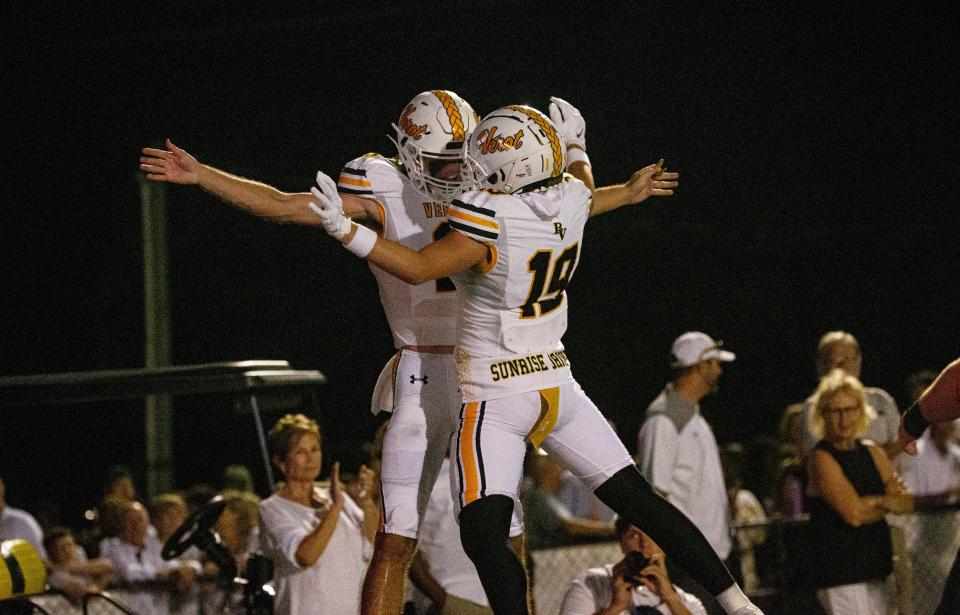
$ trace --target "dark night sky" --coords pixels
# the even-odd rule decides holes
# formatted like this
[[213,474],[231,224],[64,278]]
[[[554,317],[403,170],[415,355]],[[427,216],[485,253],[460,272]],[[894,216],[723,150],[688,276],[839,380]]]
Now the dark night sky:
[[[958,354],[958,133],[957,8],[873,8],[861,13],[835,6],[781,8],[759,3],[630,3],[570,4],[482,1],[465,8],[454,2],[431,2],[415,13],[399,4],[373,11],[358,3],[295,3],[263,10],[258,3],[175,3],[127,10],[119,3],[77,4],[54,16],[34,7],[7,6],[3,42],[4,178],[0,376],[143,366],[142,258],[136,165],[139,148],[168,136],[207,163],[293,191],[308,190],[317,168],[335,175],[343,162],[368,151],[392,152],[385,134],[409,97],[429,88],[453,89],[484,113],[502,104],[523,102],[543,108],[554,93],[578,105],[588,122],[588,144],[599,184],[625,180],[631,171],[663,156],[683,181],[677,195],[590,221],[583,260],[570,290],[570,328],[565,340],[578,380],[633,446],[640,413],[662,386],[670,340],[686,329],[699,329],[724,339],[739,356],[704,409],[722,442],[773,432],[782,409],[814,386],[813,349],[822,332],[840,327],[856,334],[865,352],[863,379],[902,398],[905,375],[921,368],[938,368]],[[371,388],[392,347],[371,275],[319,230],[276,226],[225,207],[193,187],[168,189],[174,357],[181,364],[260,358],[285,358],[298,368],[323,370],[331,380],[320,397],[329,441],[366,438],[377,422],[365,410]],[[102,468],[121,461],[143,472],[142,419],[136,403],[0,411],[0,469],[15,504],[60,494],[79,506],[93,501]],[[257,463],[250,422],[204,400],[180,404],[176,474],[180,486],[215,477],[226,462]]]

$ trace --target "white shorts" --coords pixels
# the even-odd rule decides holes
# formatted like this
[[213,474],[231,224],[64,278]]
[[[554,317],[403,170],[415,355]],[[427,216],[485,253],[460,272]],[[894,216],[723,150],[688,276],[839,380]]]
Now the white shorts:
[[[401,349],[394,374],[393,391],[394,408],[384,439],[382,455],[381,480],[383,532],[415,539],[419,537],[420,528],[429,498],[448,448],[453,427],[453,417],[460,405],[460,400],[453,354],[420,353]],[[517,506],[511,528],[511,537],[522,533],[521,512]]]
[[[587,485],[592,492],[617,472],[633,463],[631,456],[603,416],[577,383],[573,382],[556,388],[522,393],[503,398],[462,404],[452,442],[452,451],[456,451],[456,463],[451,474],[451,492],[457,495],[457,510],[482,497],[497,494],[509,496],[517,503],[518,489],[523,473],[523,463],[528,441],[536,442],[537,436],[529,437],[536,427],[543,427],[542,417],[555,413],[555,423],[540,446]],[[545,428],[538,430],[542,438]]]

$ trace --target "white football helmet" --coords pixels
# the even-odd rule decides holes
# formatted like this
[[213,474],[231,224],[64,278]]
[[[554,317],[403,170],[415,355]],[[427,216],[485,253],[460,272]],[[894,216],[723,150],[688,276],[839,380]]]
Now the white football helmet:
[[[456,94],[446,90],[434,90],[419,94],[408,103],[396,124],[392,125],[396,133],[396,139],[390,138],[396,146],[409,178],[417,189],[427,196],[442,202],[450,202],[465,190],[473,187],[473,180],[464,163],[464,152],[466,143],[477,124],[478,116],[471,106]],[[440,177],[436,175],[450,162],[460,162],[457,174]]]
[[565,161],[565,143],[548,117],[532,107],[520,105],[500,107],[483,118],[474,132],[467,149],[467,163],[476,183],[508,193],[527,192],[550,186],[562,180]]

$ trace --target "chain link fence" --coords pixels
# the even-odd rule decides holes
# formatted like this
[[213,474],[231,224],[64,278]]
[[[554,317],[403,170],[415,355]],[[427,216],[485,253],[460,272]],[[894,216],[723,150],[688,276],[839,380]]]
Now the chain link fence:
[[[892,582],[896,585],[898,615],[932,615],[939,601],[947,575],[960,546],[960,510],[951,508],[906,515],[892,515],[888,517],[894,545],[894,573]],[[815,615],[821,611],[813,593],[798,590],[796,586],[800,554],[804,547],[806,518],[772,520],[765,523],[738,527],[736,543],[740,550],[741,570],[746,591],[767,615]],[[538,615],[559,615],[564,595],[571,582],[589,568],[619,561],[623,556],[617,543],[608,542],[540,550],[532,552],[534,593]]]

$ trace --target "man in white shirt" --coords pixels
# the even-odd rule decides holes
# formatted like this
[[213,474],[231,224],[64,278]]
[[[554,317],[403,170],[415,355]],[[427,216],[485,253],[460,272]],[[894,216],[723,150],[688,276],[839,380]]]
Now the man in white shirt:
[[[141,502],[129,502],[122,514],[118,536],[101,541],[101,556],[113,562],[115,580],[122,583],[143,585],[147,582],[172,582],[181,594],[191,588],[200,570],[199,562],[177,560],[164,561],[161,555],[162,546],[156,538],[149,535],[150,522],[148,514]],[[167,614],[173,608],[164,589],[159,586],[128,593],[127,598],[138,613],[151,614]]]
[[[632,615],[636,613],[661,613],[665,615],[705,615],[706,611],[700,600],[671,583],[664,562],[664,552],[646,534],[623,518],[617,518],[615,528],[621,551],[627,556],[618,563],[590,569],[572,583],[565,595],[560,611],[560,615]],[[637,562],[645,561],[646,565],[635,571],[631,570],[631,558],[636,556],[627,554],[639,554],[644,557],[633,560]]]
[[701,332],[686,332],[672,343],[672,380],[649,406],[638,439],[638,462],[642,473],[667,499],[685,513],[703,533],[720,558],[726,560],[731,554],[731,517],[716,440],[709,425],[700,413],[699,402],[715,390],[722,371],[720,363],[734,361],[735,354],[721,349],[722,344]]
[[947,501],[960,495],[960,448],[954,440],[957,425],[954,421],[931,424],[922,437],[917,440],[917,456],[901,456],[897,459],[901,475],[910,493],[916,496],[935,496]]
[[[717,390],[718,379],[722,373],[721,363],[734,361],[736,355],[722,349],[722,341],[716,341],[704,333],[695,331],[682,334],[672,343],[671,381],[649,406],[638,437],[638,465],[645,478],[669,501],[682,511],[704,535],[713,549],[731,571],[739,571],[732,540],[732,518],[716,440],[710,426],[700,413],[699,401]],[[680,585],[697,594],[712,611],[716,608],[709,595],[679,569],[675,574]]]
[[26,511],[7,505],[5,495],[5,484],[0,477],[0,542],[19,538],[27,541],[35,548],[42,558],[47,559],[43,545],[43,536],[42,531],[38,523],[32,515]]

